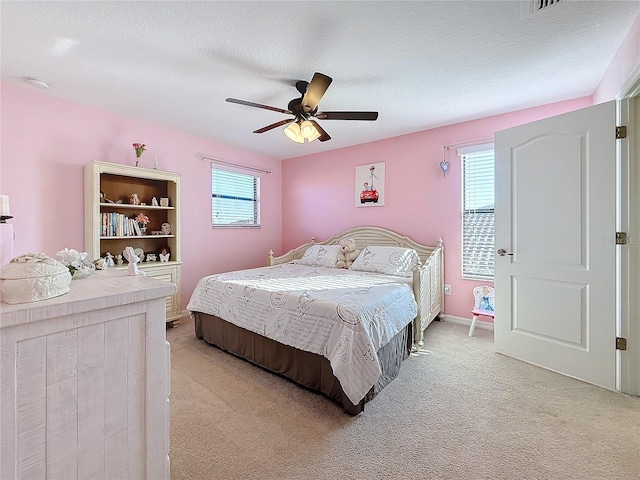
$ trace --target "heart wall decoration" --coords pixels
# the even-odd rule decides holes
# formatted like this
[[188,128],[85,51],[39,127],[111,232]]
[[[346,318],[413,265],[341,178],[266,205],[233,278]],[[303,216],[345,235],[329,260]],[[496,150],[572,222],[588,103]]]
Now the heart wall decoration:
[[444,160],[440,162],[440,168],[442,169],[443,173],[443,174],[446,178],[446,174],[450,166],[449,162],[448,162]]
[[439,164],[445,178],[447,172],[450,167],[450,163],[446,160],[446,153],[449,148],[449,147],[445,145],[445,146],[442,147],[443,153],[443,159]]

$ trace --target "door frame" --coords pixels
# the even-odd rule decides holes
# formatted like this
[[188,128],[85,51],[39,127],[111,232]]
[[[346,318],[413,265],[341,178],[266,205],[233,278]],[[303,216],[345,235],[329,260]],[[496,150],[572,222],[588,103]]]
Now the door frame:
[[640,296],[634,293],[640,289],[640,215],[640,169],[638,165],[640,161],[640,126],[636,122],[640,114],[640,65],[638,65],[616,95],[617,107],[617,125],[627,125],[627,138],[617,142],[617,169],[616,180],[617,200],[616,225],[617,231],[624,231],[628,233],[628,244],[617,247],[616,261],[617,265],[617,304],[616,335],[628,339],[628,350],[616,352],[616,362],[618,366],[616,377],[616,388],[621,392],[640,396],[640,316]]

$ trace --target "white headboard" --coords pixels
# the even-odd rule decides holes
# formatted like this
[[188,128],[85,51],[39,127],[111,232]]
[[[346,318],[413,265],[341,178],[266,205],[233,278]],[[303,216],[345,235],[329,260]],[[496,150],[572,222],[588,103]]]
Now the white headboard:
[[400,235],[395,232],[379,227],[365,226],[352,228],[333,236],[327,240],[322,242],[317,242],[313,241],[299,246],[280,256],[274,258],[272,250],[269,253],[267,265],[273,265],[290,262],[296,259],[300,259],[309,246],[316,244],[328,245],[337,244],[344,238],[353,238],[356,243],[356,248],[361,249],[369,245],[398,246],[415,249],[420,258],[423,265],[436,249],[442,249],[442,241],[440,238],[436,246],[428,246],[420,244],[405,236]]

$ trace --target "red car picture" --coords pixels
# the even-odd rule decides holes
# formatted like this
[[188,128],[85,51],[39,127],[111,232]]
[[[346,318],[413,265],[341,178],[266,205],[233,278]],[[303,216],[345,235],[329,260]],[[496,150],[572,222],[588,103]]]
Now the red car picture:
[[365,183],[365,189],[363,189],[360,195],[360,202],[363,203],[370,202],[377,203],[379,199],[379,195],[376,189],[372,187],[368,187],[367,183]]
[[374,178],[378,178],[374,173],[376,167],[372,165],[369,169],[370,174],[369,178],[369,182],[364,182],[363,189],[360,195],[360,202],[363,203],[370,202],[377,203],[379,199],[379,195],[374,185]]

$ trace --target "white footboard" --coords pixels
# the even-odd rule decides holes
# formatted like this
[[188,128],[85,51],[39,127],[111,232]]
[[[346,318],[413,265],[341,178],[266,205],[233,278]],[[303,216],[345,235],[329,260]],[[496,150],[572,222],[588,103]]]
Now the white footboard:
[[414,293],[418,307],[418,315],[414,322],[414,349],[420,349],[423,345],[423,341],[424,331],[431,322],[439,315],[444,316],[444,282],[443,253],[442,240],[439,240],[438,245],[431,253],[423,265],[414,271]]

